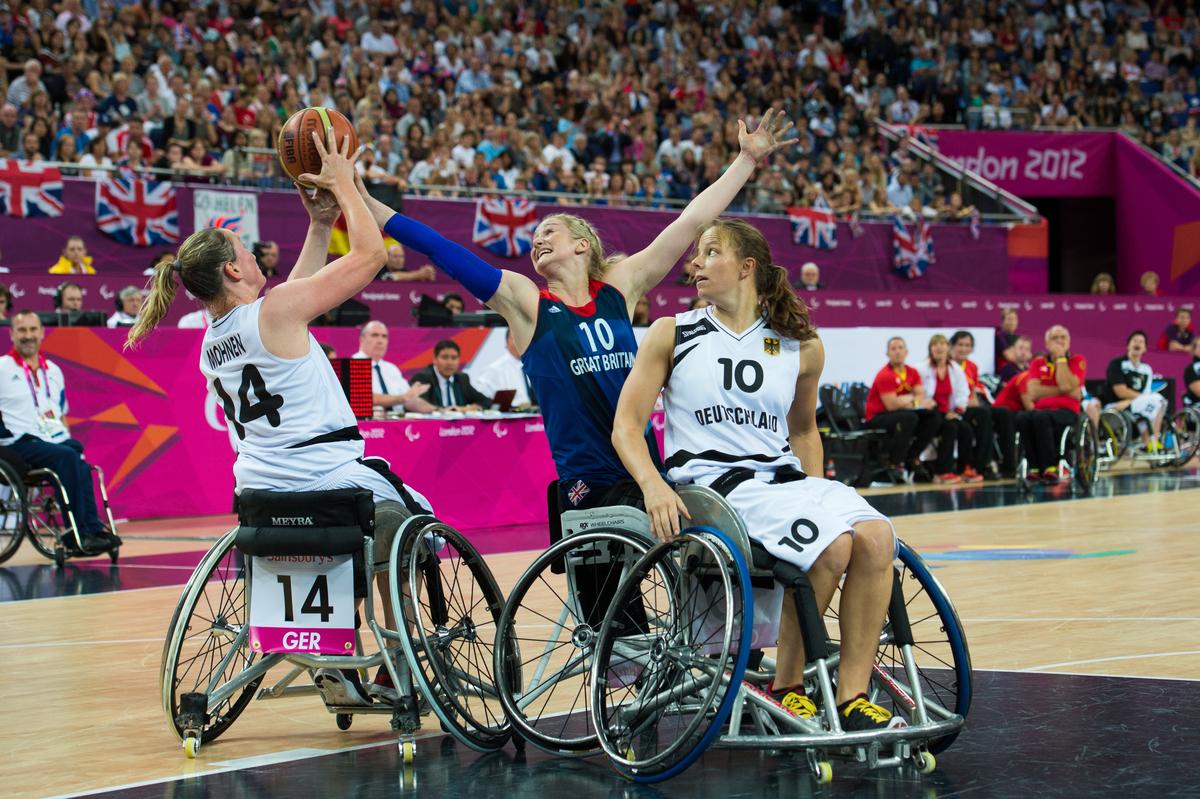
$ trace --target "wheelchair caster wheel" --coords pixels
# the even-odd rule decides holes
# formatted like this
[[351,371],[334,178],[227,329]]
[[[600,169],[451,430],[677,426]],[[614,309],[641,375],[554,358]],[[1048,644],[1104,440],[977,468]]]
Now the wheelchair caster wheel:
[[401,748],[402,762],[406,765],[410,765],[414,762],[415,756],[415,741],[401,741]]
[[185,754],[188,759],[195,759],[200,748],[200,738],[193,736],[186,736],[183,742],[183,746]]
[[65,549],[60,546],[55,548],[53,558],[55,565],[58,569],[62,569],[64,567],[66,559],[66,554]]
[[119,556],[119,550],[115,548],[110,550],[108,554],[112,564],[116,564],[118,560]]
[[820,785],[826,785],[832,783],[833,772],[831,762],[822,760],[813,764],[813,772],[816,782]]
[[936,760],[933,754],[926,752],[922,752],[917,755],[916,762],[918,772],[923,775],[931,774],[936,769]]
[[335,716],[337,726],[339,730],[344,731],[349,730],[352,724],[353,716],[350,714],[340,713]]

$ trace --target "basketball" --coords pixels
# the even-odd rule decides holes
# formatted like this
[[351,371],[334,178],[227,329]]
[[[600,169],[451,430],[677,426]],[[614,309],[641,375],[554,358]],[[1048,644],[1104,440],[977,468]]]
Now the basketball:
[[349,135],[350,143],[348,152],[352,155],[359,145],[355,130],[347,118],[336,110],[325,108],[309,107],[295,113],[287,121],[280,132],[277,147],[278,156],[283,170],[294,180],[299,182],[299,176],[306,173],[317,174],[321,169],[320,154],[312,140],[312,132],[317,131],[324,144],[326,133],[331,127],[335,135],[336,146],[340,149],[344,137]]

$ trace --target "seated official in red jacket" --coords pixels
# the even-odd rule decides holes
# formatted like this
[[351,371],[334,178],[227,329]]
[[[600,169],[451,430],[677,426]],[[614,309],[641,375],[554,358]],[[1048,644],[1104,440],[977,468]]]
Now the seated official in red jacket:
[[1029,460],[1029,480],[1058,481],[1059,441],[1063,430],[1073,424],[1080,412],[1086,373],[1086,361],[1083,356],[1070,354],[1070,335],[1066,328],[1056,324],[1045,332],[1046,353],[1034,359],[1030,366],[1026,391],[1035,410],[1018,418],[1018,424]]

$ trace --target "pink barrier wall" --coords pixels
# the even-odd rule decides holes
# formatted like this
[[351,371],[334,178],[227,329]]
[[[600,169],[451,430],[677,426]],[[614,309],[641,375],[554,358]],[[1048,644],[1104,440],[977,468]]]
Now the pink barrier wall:
[[1113,196],[1116,205],[1118,284],[1122,291],[1137,292],[1140,275],[1147,270],[1158,272],[1163,292],[1170,294],[1200,294],[1200,192],[1127,136],[1114,132],[1014,132],[938,130],[938,148],[941,153],[1007,190],[1026,197]]
[[[220,410],[207,398],[198,368],[201,331],[162,330],[136,351],[122,351],[123,332],[75,328],[49,330],[43,351],[64,369],[71,407],[69,417],[73,434],[85,444],[90,459],[104,469],[117,514],[132,518],[227,513],[231,509],[233,456]],[[416,420],[362,422],[367,453],[387,457],[399,474],[429,496],[450,523],[469,529],[504,523],[541,522],[545,517],[545,486],[554,473],[539,417],[508,419]],[[1020,302],[1021,328],[1038,338],[1051,323],[1064,322],[1073,330],[1073,349],[1089,358],[1089,376],[1100,377],[1108,360],[1121,352],[1127,331],[1144,326],[1154,340],[1167,321],[1172,302],[1144,303],[1137,299],[1101,304],[1089,299],[1047,298]],[[814,299],[814,317],[822,326],[905,326],[952,327],[985,324],[999,316],[997,302],[959,296],[898,300],[878,295],[868,298],[822,293]],[[388,358],[409,373],[430,363],[433,342],[448,335],[459,341],[467,364],[479,351],[488,332],[480,329],[407,329],[393,331]],[[1178,379],[1190,359],[1186,354],[1151,353],[1146,360],[1161,374]],[[315,330],[316,336],[348,356],[358,344],[356,330],[328,328]],[[886,357],[881,353],[829,352],[828,358],[854,358],[867,381]],[[926,342],[909,341],[915,362]]]

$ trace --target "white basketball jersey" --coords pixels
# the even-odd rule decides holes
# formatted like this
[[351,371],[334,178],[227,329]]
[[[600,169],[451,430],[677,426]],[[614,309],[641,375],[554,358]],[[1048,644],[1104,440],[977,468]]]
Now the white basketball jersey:
[[365,449],[355,419],[340,383],[318,343],[309,332],[309,354],[297,359],[281,359],[266,350],[258,329],[262,299],[240,306],[212,324],[205,332],[199,363],[209,389],[223,409],[237,456],[234,471],[237,489],[252,488],[280,491],[308,490],[324,477],[362,457]]
[[[711,307],[677,314],[672,373],[663,397],[665,411],[665,463],[670,478],[677,482],[707,482],[734,467],[742,466],[769,472],[786,465],[802,467],[791,451],[788,439],[787,414],[793,402],[800,368],[799,341],[778,335],[762,320],[740,334],[733,333],[716,318]],[[820,465],[810,465],[819,474]]]

